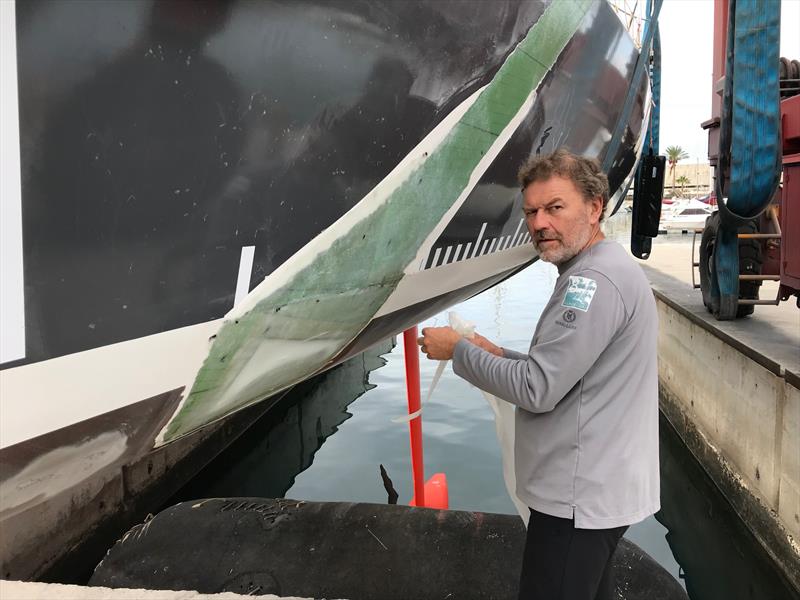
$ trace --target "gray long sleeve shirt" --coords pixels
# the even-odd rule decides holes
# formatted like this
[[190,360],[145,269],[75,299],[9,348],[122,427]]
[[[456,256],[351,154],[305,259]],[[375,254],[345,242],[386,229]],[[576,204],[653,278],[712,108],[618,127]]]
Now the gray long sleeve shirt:
[[659,510],[657,315],[651,288],[640,268],[619,244],[604,239],[560,266],[554,291],[539,320],[528,355],[504,349],[505,357],[497,357],[462,339],[456,345],[453,360],[454,371],[468,382],[517,406],[515,425],[515,466],[518,498],[537,511],[563,518],[574,518],[576,528],[601,529],[634,524]]

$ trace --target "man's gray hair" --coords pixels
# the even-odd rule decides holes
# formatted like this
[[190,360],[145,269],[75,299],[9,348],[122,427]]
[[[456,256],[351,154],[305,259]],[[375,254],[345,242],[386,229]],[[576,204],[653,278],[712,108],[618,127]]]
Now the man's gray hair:
[[532,183],[539,181],[545,181],[554,176],[558,176],[571,180],[587,202],[598,196],[602,199],[603,207],[600,217],[602,222],[609,200],[609,186],[607,176],[602,172],[600,164],[597,160],[576,155],[564,149],[559,149],[548,155],[531,157],[520,169],[518,173],[518,179],[523,191]]

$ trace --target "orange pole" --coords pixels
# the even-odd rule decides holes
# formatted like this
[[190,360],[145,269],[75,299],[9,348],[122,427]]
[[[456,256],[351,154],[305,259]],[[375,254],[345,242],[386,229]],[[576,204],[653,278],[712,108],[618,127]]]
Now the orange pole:
[[[408,410],[410,415],[419,410],[421,405],[419,358],[419,349],[417,343],[417,327],[413,326],[403,332],[405,360],[405,366],[407,386]],[[413,506],[425,507],[424,488],[424,473],[421,414],[409,422],[412,469],[414,496]]]

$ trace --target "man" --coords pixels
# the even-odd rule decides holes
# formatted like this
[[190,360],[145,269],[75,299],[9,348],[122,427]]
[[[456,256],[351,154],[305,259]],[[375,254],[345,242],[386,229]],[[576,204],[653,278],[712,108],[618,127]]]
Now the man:
[[518,496],[531,510],[520,584],[520,600],[590,600],[613,597],[613,578],[609,568],[613,553],[626,528],[659,510],[658,413],[656,347],[657,317],[654,299],[645,275],[619,244],[604,239],[600,226],[609,197],[608,183],[597,162],[559,150],[549,156],[532,158],[520,171],[525,220],[541,259],[558,266],[559,275],[552,295],[540,319],[527,355],[497,346],[479,335],[467,341],[449,327],[425,328],[419,341],[428,358],[439,360],[452,358],[454,371],[468,382],[515,405],[515,466]]

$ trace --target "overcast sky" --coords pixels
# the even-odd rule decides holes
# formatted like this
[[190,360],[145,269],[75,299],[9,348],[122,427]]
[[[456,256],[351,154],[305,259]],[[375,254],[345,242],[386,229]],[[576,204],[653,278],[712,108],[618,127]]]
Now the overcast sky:
[[[707,162],[707,134],[700,127],[700,123],[711,118],[712,55],[713,37],[713,0],[664,0],[659,19],[662,51],[662,79],[660,149],[662,154],[667,146],[678,145],[685,149],[691,157],[686,162]],[[781,5],[781,56],[793,59],[800,59],[800,0],[763,0],[765,7]]]

